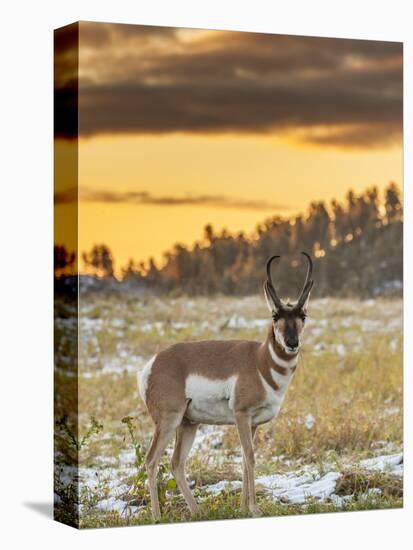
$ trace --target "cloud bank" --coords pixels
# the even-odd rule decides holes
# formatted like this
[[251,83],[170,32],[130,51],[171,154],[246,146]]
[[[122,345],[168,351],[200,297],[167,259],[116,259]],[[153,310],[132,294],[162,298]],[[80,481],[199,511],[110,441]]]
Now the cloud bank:
[[288,205],[275,204],[269,201],[261,200],[251,200],[238,197],[231,197],[223,195],[196,195],[168,196],[156,196],[147,191],[127,191],[123,192],[99,190],[86,188],[81,188],[79,194],[77,188],[70,188],[63,192],[55,193],[54,199],[55,204],[67,204],[75,202],[79,199],[84,202],[124,203],[169,206],[178,206],[182,205],[197,206],[210,206],[228,208],[241,208],[257,210],[289,210]]
[[[385,146],[400,143],[402,132],[402,44],[389,42],[304,37],[234,32],[206,31],[111,24],[80,23],[79,32],[79,132],[83,137],[109,133],[162,134],[181,132],[193,133],[290,134],[305,142],[327,145],[362,147]],[[70,97],[77,94],[77,84],[64,69],[57,76],[57,96],[62,95],[70,109]],[[62,117],[62,123],[57,125],[56,132],[59,137],[73,137],[75,133],[66,118]],[[68,41],[62,40],[61,59],[65,60],[63,43],[66,47]]]

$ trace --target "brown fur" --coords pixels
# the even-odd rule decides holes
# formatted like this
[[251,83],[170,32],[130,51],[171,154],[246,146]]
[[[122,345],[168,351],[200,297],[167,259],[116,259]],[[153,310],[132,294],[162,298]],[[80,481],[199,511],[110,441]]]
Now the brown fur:
[[[286,375],[289,369],[274,363],[268,350],[268,344],[271,343],[278,356],[286,361],[295,358],[297,354],[287,355],[275,340],[271,324],[268,330],[267,337],[263,343],[254,341],[236,340],[196,341],[175,344],[160,352],[156,357],[149,377],[146,395],[146,401],[149,412],[155,423],[162,422],[162,416],[172,412],[185,411],[187,404],[185,393],[185,380],[189,374],[195,374],[212,379],[226,379],[234,375],[238,375],[235,410],[245,410],[255,406],[263,399],[264,390],[259,373],[274,390],[279,389],[271,376],[271,368],[282,375]],[[163,407],[158,407],[161,402]]]

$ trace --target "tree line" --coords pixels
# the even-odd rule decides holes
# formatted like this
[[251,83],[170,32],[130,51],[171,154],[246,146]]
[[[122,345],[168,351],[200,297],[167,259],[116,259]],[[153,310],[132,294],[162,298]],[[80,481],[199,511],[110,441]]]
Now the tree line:
[[[327,204],[323,201],[311,202],[307,212],[290,219],[278,216],[271,217],[258,225],[254,235],[248,236],[244,233],[232,234],[226,230],[216,232],[210,224],[205,227],[203,238],[191,247],[178,244],[164,254],[164,263],[159,267],[152,258],[147,262],[136,262],[132,259],[121,270],[123,283],[140,286],[160,292],[210,295],[217,293],[236,295],[254,294],[261,291],[267,258],[275,254],[281,254],[282,258],[274,269],[274,281],[280,294],[294,296],[299,290],[305,276],[304,265],[298,253],[302,250],[309,252],[314,258],[314,277],[316,281],[314,293],[320,296],[332,295],[343,296],[366,296],[401,293],[402,284],[403,260],[402,256],[403,212],[400,189],[393,181],[385,189],[381,198],[376,187],[367,188],[361,195],[349,190],[343,202],[334,200]],[[91,251],[82,255],[85,268],[90,273],[102,278],[112,278],[114,273],[114,261],[110,249],[104,244],[94,246]]]

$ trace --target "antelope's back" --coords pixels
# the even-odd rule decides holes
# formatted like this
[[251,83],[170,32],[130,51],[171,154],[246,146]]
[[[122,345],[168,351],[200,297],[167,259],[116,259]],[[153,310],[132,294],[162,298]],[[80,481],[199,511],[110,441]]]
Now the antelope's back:
[[241,340],[203,340],[190,342],[177,343],[164,350],[157,355],[153,366],[153,372],[162,372],[162,374],[173,373],[176,379],[184,379],[190,374],[198,374],[210,378],[227,378],[244,370],[254,368],[257,360],[257,355],[260,342]]

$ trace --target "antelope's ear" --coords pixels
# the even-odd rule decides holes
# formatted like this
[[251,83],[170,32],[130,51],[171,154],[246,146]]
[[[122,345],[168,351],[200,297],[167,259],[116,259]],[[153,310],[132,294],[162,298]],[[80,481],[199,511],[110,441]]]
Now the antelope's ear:
[[271,297],[270,293],[268,289],[268,283],[266,280],[263,287],[265,300],[268,308],[271,313],[276,312],[277,312],[277,308],[274,303]]

